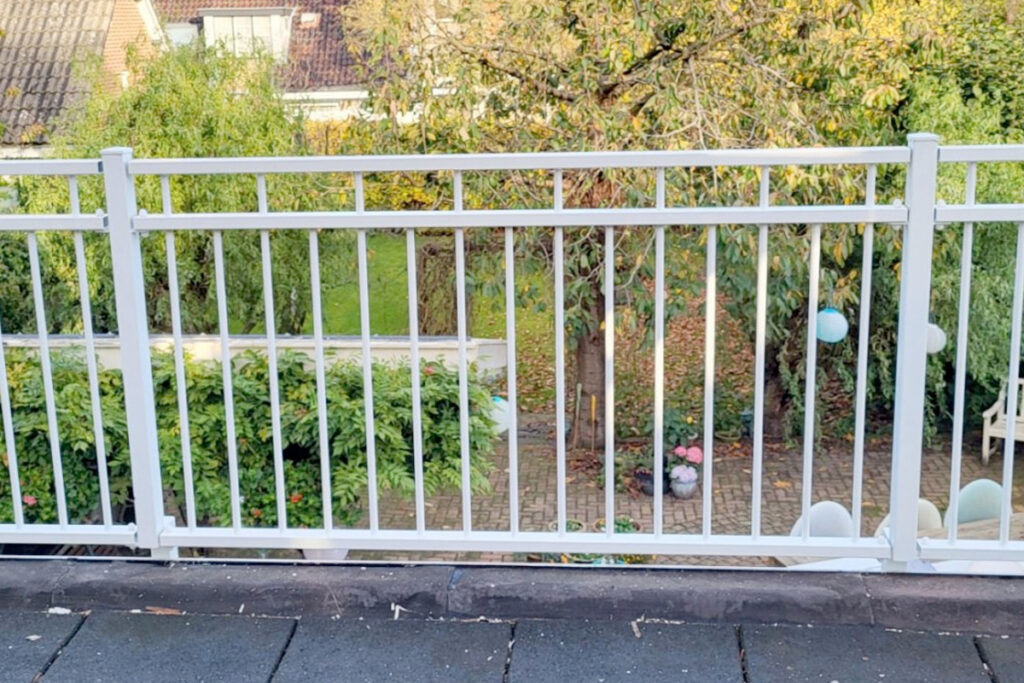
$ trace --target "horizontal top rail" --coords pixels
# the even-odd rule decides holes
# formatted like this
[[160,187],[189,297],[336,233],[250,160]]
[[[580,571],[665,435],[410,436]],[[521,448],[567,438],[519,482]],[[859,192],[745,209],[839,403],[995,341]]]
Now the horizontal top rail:
[[97,175],[102,173],[101,161],[97,159],[10,159],[8,160],[0,160],[0,176],[62,176]]
[[1024,162],[1024,143],[1015,145],[963,145],[943,146],[939,148],[939,163],[972,162],[976,163],[983,162]]
[[106,230],[106,215],[98,214],[51,214],[47,215],[33,214],[8,214],[0,215],[0,232],[28,232],[51,231],[90,232],[102,232]]
[[689,225],[822,224],[874,223],[904,223],[908,212],[904,206],[823,205],[817,206],[654,208],[575,209],[555,210],[523,210],[312,212],[144,214],[132,219],[137,231],[190,230],[336,229],[382,228],[429,228],[548,227]]
[[526,170],[687,167],[866,164],[909,163],[909,147],[863,147],[835,148],[817,148],[654,151],[572,152],[469,154],[272,157],[178,159],[136,159],[129,162],[129,172],[134,175],[176,175],[331,172],[349,173]]
[[977,223],[996,222],[1012,222],[1017,223],[1024,222],[1024,204],[958,204],[954,205],[940,205],[935,208],[935,222],[941,224],[971,222]]

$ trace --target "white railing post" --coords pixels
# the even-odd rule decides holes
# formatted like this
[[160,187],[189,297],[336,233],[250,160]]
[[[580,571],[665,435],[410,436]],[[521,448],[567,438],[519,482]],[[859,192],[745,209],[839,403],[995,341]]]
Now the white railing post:
[[905,197],[907,220],[903,235],[894,407],[890,517],[891,568],[898,569],[918,557],[917,536],[917,512],[920,484],[925,403],[925,387],[927,356],[926,343],[930,304],[931,272],[939,140],[936,135],[921,133],[908,136],[910,159],[907,169]]
[[132,156],[131,148],[116,147],[104,149],[101,153],[106,198],[120,350],[133,487],[137,542],[140,547],[153,549],[154,556],[166,556],[160,547],[160,532],[165,523],[152,376],[140,237],[133,229],[132,221],[137,211],[134,183],[128,172],[128,164]]

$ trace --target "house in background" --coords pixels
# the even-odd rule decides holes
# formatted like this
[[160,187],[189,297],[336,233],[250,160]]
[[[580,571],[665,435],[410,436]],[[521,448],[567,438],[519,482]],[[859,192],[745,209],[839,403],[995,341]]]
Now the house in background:
[[136,44],[141,51],[155,51],[162,37],[157,16],[149,0],[0,0],[0,157],[34,157],[43,155],[53,124],[60,115],[88,94],[89,86],[81,76],[78,65],[84,60],[99,59],[106,87],[122,87],[127,83],[126,46]]
[[42,157],[54,124],[60,115],[88,94],[89,86],[78,71],[81,61],[98,58],[107,88],[127,86],[126,48],[133,44],[146,55],[167,46],[199,40],[210,46],[221,43],[239,57],[259,51],[269,52],[278,64],[279,82],[285,97],[314,120],[340,119],[354,114],[368,93],[359,83],[356,61],[347,48],[340,13],[344,0],[95,0],[0,0],[0,157]]
[[330,120],[351,116],[368,94],[358,75],[358,60],[352,56],[346,44],[341,9],[347,4],[346,0],[151,0],[170,43],[181,44],[198,40],[209,46],[221,43],[236,55],[242,56],[258,51],[269,52],[278,64],[280,83],[286,99],[296,104],[313,120]]

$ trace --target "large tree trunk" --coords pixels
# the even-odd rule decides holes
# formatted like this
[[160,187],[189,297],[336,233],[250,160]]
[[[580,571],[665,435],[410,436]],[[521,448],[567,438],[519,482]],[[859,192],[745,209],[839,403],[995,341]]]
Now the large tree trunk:
[[605,445],[605,358],[604,331],[596,322],[603,318],[603,296],[599,296],[589,313],[588,317],[596,323],[576,340],[576,361],[577,380],[581,386],[580,400],[572,430],[572,446],[576,448],[599,449]]
[[784,436],[787,405],[786,391],[782,384],[778,364],[778,348],[770,344],[765,350],[766,356],[766,366],[764,392],[764,417],[763,430],[764,436],[770,439],[780,439]]
[[[452,234],[449,230],[447,234],[432,233],[420,239],[417,255],[417,281],[419,334],[427,336],[455,336],[457,332],[457,305],[455,261],[455,251]],[[472,297],[468,290],[466,294],[467,316],[467,329],[469,329]]]

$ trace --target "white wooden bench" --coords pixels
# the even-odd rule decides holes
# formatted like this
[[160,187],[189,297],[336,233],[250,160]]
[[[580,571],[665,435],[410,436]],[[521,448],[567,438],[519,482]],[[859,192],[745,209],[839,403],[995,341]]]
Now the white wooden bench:
[[[993,438],[1000,439],[1007,439],[1008,423],[1006,412],[1006,390],[1005,386],[1000,390],[997,402],[983,413],[983,463],[987,464],[991,453],[991,442]],[[1022,399],[1022,390],[1024,390],[1024,378],[1018,381],[1017,415],[1014,420],[1014,441],[1024,441],[1024,399]]]

